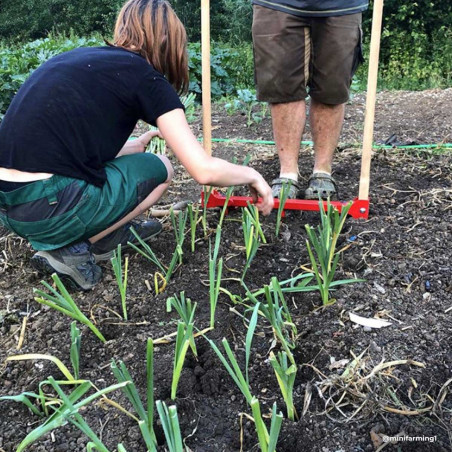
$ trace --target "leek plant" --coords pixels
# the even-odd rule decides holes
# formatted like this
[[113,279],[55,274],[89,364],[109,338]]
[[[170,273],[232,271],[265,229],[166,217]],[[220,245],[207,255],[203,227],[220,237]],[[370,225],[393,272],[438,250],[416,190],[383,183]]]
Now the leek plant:
[[[174,212],[171,209],[171,217],[173,224],[176,241],[176,246],[171,260],[169,265],[166,269],[147,243],[145,243],[132,227],[131,230],[137,240],[140,247],[128,241],[128,245],[156,265],[163,274],[155,274],[155,280],[156,292],[157,294],[163,291],[166,285],[171,278],[178,263],[182,264],[182,257],[183,253],[182,248],[185,238],[185,233],[184,233],[186,222],[188,217],[188,213],[180,214],[179,221],[176,221]],[[157,275],[160,275],[163,280],[163,288],[158,288]]]
[[[213,349],[244,396],[252,411],[258,437],[261,450],[267,452],[274,452],[275,450],[282,422],[282,413],[276,414],[276,404],[273,405],[272,419],[269,433],[261,415],[259,402],[257,398],[253,396],[247,379],[243,374],[233,353],[227,340],[225,338],[221,341],[226,352],[227,359],[213,342],[207,339]],[[252,341],[252,335],[247,335],[247,339],[246,350],[250,350],[249,340]]]
[[183,104],[185,108],[185,116],[187,117],[187,121],[190,122],[195,119],[195,106],[196,94],[194,93],[188,93],[180,98],[180,99]]
[[254,258],[261,243],[267,243],[260,224],[259,217],[259,213],[256,207],[248,204],[248,206],[242,210],[242,226],[244,237],[246,261],[244,269],[241,278],[241,282],[243,283],[246,274]]
[[120,360],[117,364],[113,358],[111,363],[111,367],[114,375],[119,383],[122,384],[122,390],[132,405],[138,417],[137,419],[140,430],[149,452],[156,452],[156,448],[157,442],[153,428],[154,414],[154,395],[153,391],[154,387],[153,372],[153,355],[154,351],[152,339],[148,339],[147,344],[146,364],[147,378],[147,409],[145,410],[137,389],[125,364]]
[[[167,312],[171,312],[173,306],[182,320],[186,329],[187,329],[189,325],[193,323],[195,310],[196,310],[197,303],[192,303],[191,299],[185,297],[185,292],[181,290],[179,299],[176,295],[167,299]],[[194,355],[197,356],[197,351],[196,347],[193,334],[190,338],[190,346],[192,350]]]
[[297,370],[297,366],[293,363],[289,363],[288,361],[286,352],[282,351],[277,354],[277,356],[271,351],[269,360],[275,372],[278,383],[287,408],[287,416],[290,420],[294,421],[297,416],[293,401],[293,389]]
[[224,219],[224,218],[228,209],[228,204],[233,192],[235,188],[234,186],[229,186],[226,192],[224,204],[220,215],[220,219],[218,224],[218,228],[219,226],[221,229]]
[[[98,449],[98,448],[94,442],[88,442],[86,446],[86,451],[88,452],[99,451],[102,449]],[[118,452],[128,452],[122,444],[118,444]]]
[[[150,140],[148,145],[146,151],[147,152],[159,155],[165,155],[166,153],[166,141],[162,138],[156,136]],[[157,131],[158,127],[150,126],[149,130],[153,131]]]
[[[151,139],[146,150],[146,152],[162,155],[166,155],[166,141],[159,137],[155,137]],[[185,113],[188,120],[193,120],[194,116],[194,105],[196,97],[195,93],[188,93],[188,94],[180,98],[185,108]],[[149,130],[154,131],[158,131],[158,128],[154,126],[150,126]]]
[[226,338],[223,338],[222,343],[227,355],[228,360],[219,349],[214,342],[206,338],[209,343],[214,351],[217,355],[225,367],[233,380],[237,386],[244,396],[248,404],[250,404],[253,397],[251,393],[251,390],[246,378],[243,374],[234,355]]
[[[297,332],[296,327],[292,321],[285,302],[282,292],[275,291],[271,291],[269,286],[265,285],[264,291],[266,302],[260,304],[259,312],[268,320],[272,327],[275,337],[280,343],[292,363],[295,364],[294,358],[291,350],[295,347],[294,343]],[[247,297],[256,304],[258,303],[257,297],[247,290]],[[288,330],[290,327],[290,333]]]
[[131,227],[131,231],[137,240],[142,249],[135,245],[134,243],[128,242],[128,245],[134,249],[137,252],[156,265],[162,273],[167,272],[165,268],[147,243],[138,235],[133,227]]
[[249,386],[249,360],[251,353],[251,347],[252,341],[257,324],[258,318],[258,312],[260,304],[261,303],[257,303],[254,308],[248,325],[246,338],[245,345],[245,371],[246,381]]
[[270,433],[267,429],[261,415],[260,405],[257,398],[253,397],[250,404],[255,422],[260,448],[262,452],[275,452],[278,439],[282,423],[283,417],[281,412],[277,413],[277,407],[276,403],[273,404],[270,428]]
[[126,297],[127,289],[128,267],[128,257],[125,257],[124,270],[123,270],[122,266],[121,245],[122,244],[118,244],[117,250],[113,254],[111,261],[119,290],[121,299],[121,303],[123,312],[123,319],[128,320],[127,312]]
[[281,223],[285,205],[286,204],[292,183],[292,181],[289,181],[289,183],[283,183],[281,188],[279,200],[279,204],[277,214],[276,221],[275,234],[277,238],[279,235]]
[[173,401],[176,397],[178,382],[179,382],[183,366],[188,348],[193,342],[194,345],[193,330],[193,322],[186,325],[182,322],[178,322],[177,334],[176,338],[175,353],[173,367],[173,375],[171,389],[171,398]]
[[75,303],[57,274],[52,274],[52,278],[56,286],[56,289],[51,286],[45,281],[41,281],[41,283],[45,288],[51,292],[51,295],[39,289],[32,289],[35,295],[35,299],[37,302],[48,306],[67,315],[72,318],[87,326],[101,341],[105,343],[106,339],[96,327],[82,312]]
[[190,225],[191,248],[191,250],[192,254],[195,250],[196,234],[196,228],[198,221],[199,214],[200,210],[198,204],[194,209],[193,204],[188,204],[187,208]]
[[324,306],[335,301],[330,299],[329,294],[332,287],[344,284],[348,284],[363,281],[358,279],[350,279],[333,281],[340,256],[343,250],[336,251],[337,241],[344,225],[347,215],[352,203],[343,206],[340,214],[328,199],[326,211],[322,201],[319,201],[321,224],[315,229],[309,225],[305,225],[308,237],[306,241],[309,256]]
[[204,233],[204,237],[207,237],[207,206],[209,198],[212,193],[214,188],[212,187],[203,186],[204,201],[203,206],[203,213],[201,222],[202,222],[203,229]]
[[216,308],[220,291],[223,263],[223,258],[218,259],[219,248],[221,236],[221,227],[217,226],[215,241],[212,252],[212,245],[209,240],[209,289],[210,311],[210,328],[214,328]]
[[71,323],[71,338],[70,355],[70,359],[74,373],[74,378],[78,381],[79,377],[80,357],[81,337],[80,331],[77,326],[75,321]]
[[173,209],[170,210],[170,216],[172,224],[175,237],[176,246],[176,250],[180,266],[182,263],[182,254],[183,256],[182,248],[185,238],[185,228],[188,216],[188,212],[186,211],[183,212],[181,211],[178,216],[178,221],[176,221],[176,216]]
[[162,424],[167,445],[170,452],[183,452],[184,449],[182,440],[176,406],[171,406],[169,407],[163,402],[159,400],[156,403],[157,410],[159,414]]
[[54,429],[64,425],[69,422],[76,426],[80,430],[89,438],[98,451],[103,452],[109,452],[105,446],[79,413],[81,409],[96,399],[125,386],[127,383],[112,385],[102,390],[97,391],[93,394],[79,401],[92,387],[92,383],[87,381],[83,382],[68,395],[65,394],[60,385],[53,377],[49,377],[46,383],[50,384],[56,392],[62,403],[60,407],[41,425],[30,432],[22,441],[19,445],[16,452],[22,452],[31,444]]
[[[75,321],[71,323],[71,335],[70,358],[73,370],[73,375],[61,360],[51,355],[39,354],[26,354],[10,356],[6,358],[6,362],[10,361],[33,360],[47,360],[54,363],[67,380],[57,382],[60,384],[74,385],[84,383],[86,380],[79,380],[80,347],[81,343],[81,335]],[[0,397],[0,400],[10,400],[23,403],[28,408],[35,414],[39,416],[49,416],[49,407],[57,406],[61,405],[61,400],[57,398],[50,396],[44,391],[43,387],[49,384],[48,379],[39,383],[39,394],[31,392],[24,392],[15,396],[10,396]],[[42,411],[30,400],[34,399],[40,404]]]

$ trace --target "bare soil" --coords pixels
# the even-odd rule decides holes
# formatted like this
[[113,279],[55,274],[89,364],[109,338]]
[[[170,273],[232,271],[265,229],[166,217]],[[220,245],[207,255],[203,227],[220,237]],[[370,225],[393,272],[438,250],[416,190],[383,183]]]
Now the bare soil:
[[[337,302],[323,308],[318,292],[292,293],[287,299],[298,334],[295,352],[298,368],[293,397],[300,420],[293,422],[284,418],[277,451],[305,452],[420,451],[452,451],[452,276],[451,257],[452,227],[452,151],[390,148],[374,152],[371,177],[371,209],[368,221],[348,219],[339,242],[350,247],[343,252],[336,279],[363,278],[365,282],[341,286],[332,294]],[[116,383],[110,368],[111,359],[124,360],[142,396],[146,392],[145,367],[146,338],[157,339],[176,331],[176,313],[166,313],[166,297],[183,292],[198,304],[195,325],[202,330],[209,323],[208,266],[209,241],[199,225],[195,253],[191,252],[189,235],[183,247],[183,262],[163,294],[155,295],[153,288],[155,266],[139,254],[129,253],[128,321],[121,321],[111,310],[121,313],[120,298],[111,265],[104,265],[104,279],[92,292],[70,292],[82,310],[91,317],[108,340],[104,345],[82,325],[81,376],[101,388]],[[205,339],[197,338],[198,359],[188,353],[176,399],[182,434],[191,451],[258,451],[257,438],[245,400]],[[38,353],[56,356],[69,367],[70,319],[35,302],[32,289],[40,287],[41,278],[27,263],[34,252],[27,243],[3,230],[0,234],[0,361],[19,353]],[[378,96],[374,138],[377,143],[418,144],[452,142],[452,89],[420,92],[381,92]],[[261,219],[268,244],[261,247],[245,279],[250,289],[262,288],[274,276],[283,281],[310,266],[306,246],[305,224],[318,225],[319,213],[287,212],[280,236],[275,238],[275,215]],[[360,170],[360,152],[365,104],[364,95],[356,95],[347,108],[346,119],[334,170],[343,200],[357,196]],[[268,414],[274,401],[285,415],[284,402],[267,356],[278,349],[267,321],[260,319],[254,339],[250,365],[250,381],[253,393],[259,398],[264,416]],[[112,452],[122,442],[128,451],[145,452],[137,422],[105,403],[93,403],[80,413]],[[6,363],[0,370],[0,396],[39,391],[39,383],[51,375],[58,379],[64,378],[52,362],[41,360]],[[224,224],[220,251],[225,263],[222,287],[234,294],[245,295],[236,280],[245,263],[240,211],[231,211]],[[31,430],[43,421],[20,403],[0,400],[0,451],[12,452]],[[223,336],[229,340],[243,367],[246,329],[242,316],[246,311],[222,293],[217,309],[216,328],[207,335],[219,345]],[[272,140],[271,123],[268,116],[259,124],[246,125],[246,117],[238,112],[228,117],[220,105],[213,110],[213,133],[215,138]],[[227,142],[214,144],[214,153],[230,160],[251,155],[251,164],[270,181],[279,171],[273,146],[248,143]],[[73,425],[66,425],[45,436],[27,450],[44,452],[84,451],[88,440]],[[170,395],[174,342],[155,346],[155,398],[171,402]],[[182,199],[198,200],[200,189],[176,163],[175,185],[157,208],[162,209]],[[167,218],[164,231],[151,247],[162,261],[169,264],[174,246],[174,236]],[[386,319],[392,325],[379,329],[360,326],[348,319],[352,312],[364,317]],[[312,149],[307,145],[300,154],[301,181],[306,183],[312,168]],[[218,221],[218,211],[208,211],[208,231],[213,231]],[[130,404],[118,390],[109,397],[130,410]],[[23,318],[27,317],[23,346],[17,350]],[[405,441],[384,443],[384,437],[405,436]],[[161,426],[157,423],[157,437],[163,445]],[[199,118],[192,127],[199,134]],[[309,127],[303,139],[310,140]],[[243,186],[235,193],[246,194]]]

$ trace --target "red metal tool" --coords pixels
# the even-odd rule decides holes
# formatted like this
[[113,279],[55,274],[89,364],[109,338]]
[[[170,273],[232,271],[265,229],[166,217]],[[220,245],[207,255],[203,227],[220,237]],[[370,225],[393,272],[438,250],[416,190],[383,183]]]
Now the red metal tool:
[[[284,206],[284,210],[320,211],[319,201],[313,200],[288,199]],[[369,205],[369,200],[361,200],[356,198],[352,201],[352,205],[348,213],[351,217],[366,219],[368,218]],[[220,193],[216,190],[213,190],[207,198],[206,208],[223,207],[226,200],[225,196]],[[228,208],[246,207],[248,204],[252,204],[252,198],[244,196],[232,196],[228,201]],[[331,204],[337,208],[340,213],[342,207],[346,205],[350,202],[336,201],[331,201]],[[278,209],[279,207],[280,200],[275,198],[274,208]],[[201,197],[202,204],[205,205],[205,193],[203,190]],[[324,200],[324,208],[327,209],[327,204]]]

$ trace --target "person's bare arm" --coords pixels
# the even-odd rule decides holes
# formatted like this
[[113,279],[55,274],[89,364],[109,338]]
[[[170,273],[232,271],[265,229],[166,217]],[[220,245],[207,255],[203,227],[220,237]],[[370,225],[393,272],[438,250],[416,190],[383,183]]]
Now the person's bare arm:
[[149,131],[143,134],[137,138],[132,140],[128,140],[123,147],[115,157],[121,157],[119,156],[134,154],[139,153],[143,153],[146,149],[151,139],[157,136],[162,137],[159,131],[158,130],[154,131]]
[[[272,210],[274,203],[270,187],[260,174],[254,169],[244,166],[236,165],[221,159],[213,157],[206,153],[191,131],[182,109],[175,109],[157,118],[157,124],[161,134],[180,162],[197,182],[204,185],[224,186],[239,185],[249,185],[252,197],[258,208],[263,214],[268,215]],[[262,199],[258,202],[259,195]]]

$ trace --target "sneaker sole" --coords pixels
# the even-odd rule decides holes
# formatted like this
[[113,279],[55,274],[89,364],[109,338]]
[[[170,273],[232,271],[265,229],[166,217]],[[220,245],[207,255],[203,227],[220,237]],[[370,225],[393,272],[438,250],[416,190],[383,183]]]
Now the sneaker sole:
[[40,251],[32,257],[31,264],[38,272],[51,275],[51,274],[56,273],[61,279],[70,284],[72,288],[79,290],[87,291],[93,288],[96,284],[88,284],[84,281],[69,267],[56,260],[48,253],[44,251]]
[[[97,254],[93,253],[93,256],[96,264],[97,263],[103,261],[108,261],[113,257],[115,250],[111,250],[111,251],[101,254]],[[145,242],[149,241],[159,235],[162,231],[162,228],[161,230],[142,239]],[[128,250],[133,248],[129,245],[124,245],[123,247],[122,245],[122,250]],[[139,242],[133,244],[135,244],[136,245],[140,243]]]

